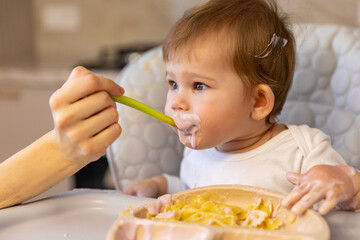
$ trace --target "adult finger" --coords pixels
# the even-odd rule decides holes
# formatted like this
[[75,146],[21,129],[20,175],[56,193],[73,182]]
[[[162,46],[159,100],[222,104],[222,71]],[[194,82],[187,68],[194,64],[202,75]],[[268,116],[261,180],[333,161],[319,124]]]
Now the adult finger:
[[74,131],[73,135],[79,136],[84,139],[92,137],[98,134],[105,129],[113,124],[118,122],[118,114],[115,108],[109,107],[94,115],[87,119],[80,122],[74,127],[73,127],[72,131]]
[[67,82],[62,87],[59,92],[64,102],[72,103],[95,92],[102,91],[106,91],[112,96],[120,96],[124,93],[124,89],[118,85],[113,81],[100,75],[97,75],[86,69],[82,67],[76,67],[72,72]]
[[105,150],[119,137],[122,131],[121,127],[118,123],[114,123],[108,127],[100,132],[96,135],[92,137],[93,144],[96,146],[98,146],[99,149],[103,149],[103,154],[105,154]]
[[100,157],[105,154],[107,147],[112,143],[120,136],[121,132],[121,128],[119,124],[115,123],[110,126],[91,138],[81,142],[81,154],[85,157],[87,161],[92,161],[96,160]]
[[101,91],[90,95],[89,96],[78,101],[70,105],[67,110],[67,114],[71,116],[71,118],[74,122],[80,120],[86,119],[110,107],[112,107],[116,108],[116,104],[115,103],[109,95],[105,91]]
[[102,91],[93,94],[86,98],[84,98],[72,104],[65,106],[63,106],[57,110],[56,106],[51,106],[53,113],[53,117],[57,127],[62,128],[66,127],[71,126],[75,123],[86,119],[110,107],[116,108],[116,104],[106,92]]

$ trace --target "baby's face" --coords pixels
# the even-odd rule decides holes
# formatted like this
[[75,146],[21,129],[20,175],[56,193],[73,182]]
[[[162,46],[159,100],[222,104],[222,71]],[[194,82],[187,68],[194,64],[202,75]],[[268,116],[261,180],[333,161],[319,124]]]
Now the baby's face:
[[[217,146],[239,138],[246,137],[249,132],[247,128],[251,125],[251,101],[248,93],[246,94],[242,81],[233,68],[220,47],[210,41],[191,47],[192,51],[184,51],[178,52],[176,59],[172,59],[166,63],[166,77],[169,84],[165,113],[174,119],[181,142],[188,147],[198,149],[203,149]],[[191,55],[184,55],[189,52]]]

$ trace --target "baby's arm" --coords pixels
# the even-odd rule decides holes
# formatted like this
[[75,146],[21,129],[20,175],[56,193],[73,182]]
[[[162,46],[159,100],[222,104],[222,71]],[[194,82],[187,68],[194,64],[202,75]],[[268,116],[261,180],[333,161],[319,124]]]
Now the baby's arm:
[[177,176],[169,175],[164,173],[164,174],[147,179],[131,185],[124,189],[124,193],[135,196],[144,197],[149,197],[156,198],[165,194],[168,193],[170,194],[182,191],[187,189],[187,188],[183,181]]
[[0,164],[0,208],[20,203],[44,191],[70,176],[90,162],[98,159],[104,154],[106,149],[121,134],[121,129],[117,122],[118,117],[114,103],[109,95],[120,96],[125,91],[111,80],[95,74],[82,67],[78,67],[73,70],[66,83],[51,96],[50,105],[53,115],[55,128],[30,145]]
[[316,203],[323,199],[325,199],[318,210],[320,214],[326,214],[333,208],[337,206],[342,209],[353,210],[360,208],[360,173],[350,166],[342,165],[331,166],[329,165],[318,165],[311,168],[310,170],[303,174],[299,174],[290,172],[286,175],[289,181],[296,185],[292,192],[282,201],[283,206],[291,209],[293,213],[298,215],[304,213],[307,209],[311,207]]
[[163,195],[167,193],[167,190],[168,186],[167,179],[162,175],[158,175],[160,176],[155,176],[130,185],[124,189],[124,193],[130,195],[141,197],[147,197],[156,198]]

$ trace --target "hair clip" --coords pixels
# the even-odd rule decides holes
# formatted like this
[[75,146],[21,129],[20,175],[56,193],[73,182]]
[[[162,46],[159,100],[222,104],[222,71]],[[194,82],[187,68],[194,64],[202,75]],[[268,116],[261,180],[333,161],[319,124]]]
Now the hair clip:
[[257,58],[266,58],[276,46],[280,45],[280,49],[284,48],[286,45],[288,41],[287,39],[283,38],[278,36],[274,33],[270,42],[267,46],[260,54],[254,55],[253,56]]

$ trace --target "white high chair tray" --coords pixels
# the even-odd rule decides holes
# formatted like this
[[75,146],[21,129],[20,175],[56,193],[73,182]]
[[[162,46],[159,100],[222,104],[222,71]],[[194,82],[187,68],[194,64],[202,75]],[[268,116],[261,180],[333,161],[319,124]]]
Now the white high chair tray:
[[[34,202],[16,206],[0,210],[0,239],[7,239],[16,240],[20,239],[35,240],[63,240],[72,239],[79,240],[83,239],[90,240],[94,240],[105,239],[108,231],[111,225],[117,218],[119,214],[129,206],[140,206],[152,200],[145,198],[139,198],[126,195],[118,191],[108,190],[77,189],[72,191],[67,192],[48,198]],[[360,235],[360,212],[335,211],[324,217],[329,225],[331,233],[331,240],[350,240],[357,239]]]
[[130,205],[140,205],[146,203],[150,199],[129,196],[117,191],[81,189],[76,189],[56,196],[30,203],[0,210],[0,239],[10,239],[15,240],[19,239],[36,240],[48,239],[59,240],[73,239],[78,240],[82,239],[93,240],[105,239],[108,230],[119,214]]

